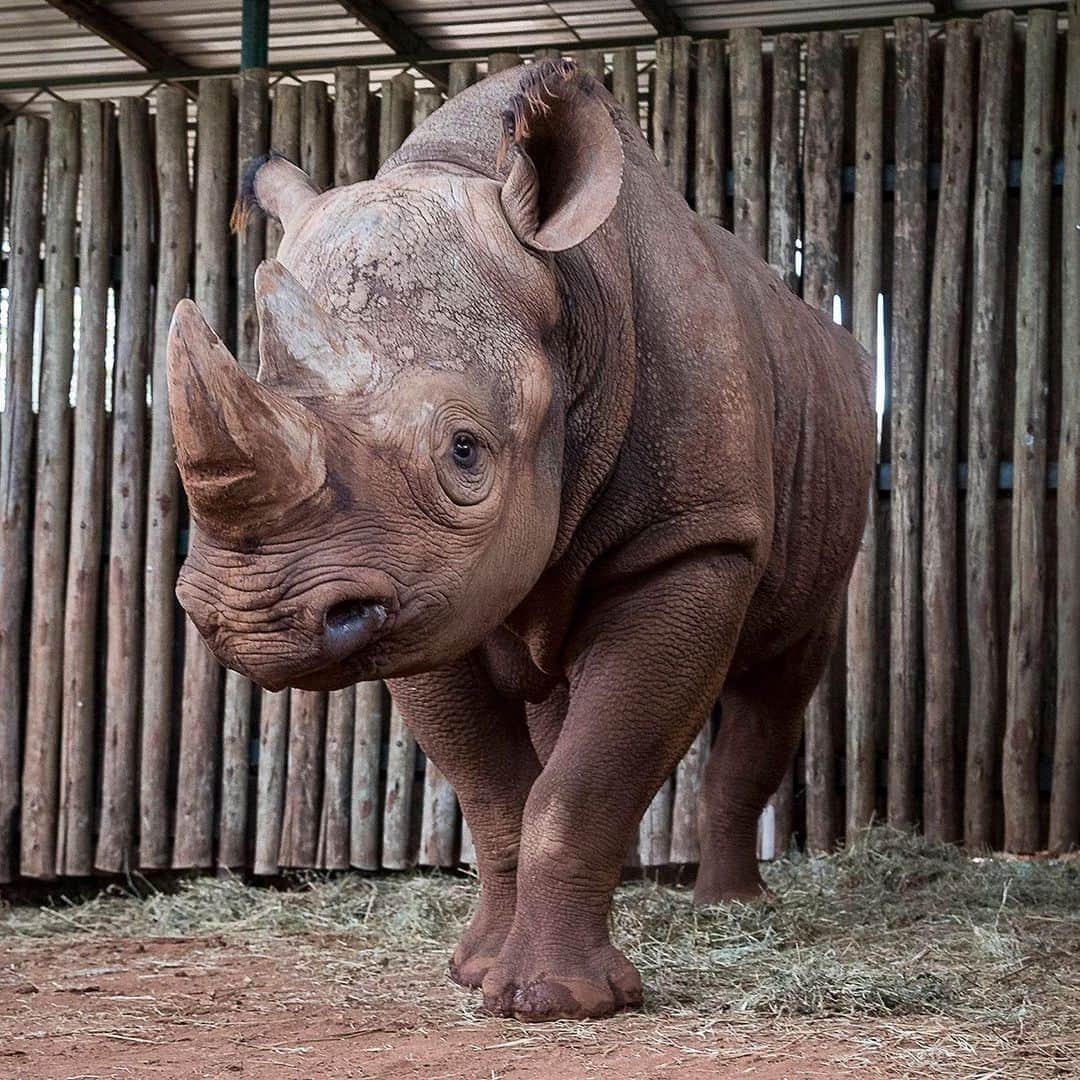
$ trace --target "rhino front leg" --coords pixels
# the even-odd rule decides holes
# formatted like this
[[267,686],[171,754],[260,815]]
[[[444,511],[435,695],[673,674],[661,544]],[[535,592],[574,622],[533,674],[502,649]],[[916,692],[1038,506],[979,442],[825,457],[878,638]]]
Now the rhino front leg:
[[524,707],[499,695],[478,662],[468,658],[449,667],[423,676],[391,681],[391,689],[404,717],[420,746],[452,783],[473,836],[481,887],[479,904],[450,961],[450,976],[463,986],[478,987],[501,950],[513,920],[516,902],[516,881],[523,810],[531,786],[541,768],[529,737]]
[[632,965],[609,941],[608,918],[624,855],[647,804],[692,741],[721,686],[756,579],[749,561],[737,556],[696,557],[658,572],[594,606],[571,643],[570,696],[566,721],[544,770],[532,788],[525,811],[518,876],[518,900],[513,926],[497,961],[483,981],[485,1004],[494,1012],[531,1021],[604,1016],[642,1002],[641,980]]

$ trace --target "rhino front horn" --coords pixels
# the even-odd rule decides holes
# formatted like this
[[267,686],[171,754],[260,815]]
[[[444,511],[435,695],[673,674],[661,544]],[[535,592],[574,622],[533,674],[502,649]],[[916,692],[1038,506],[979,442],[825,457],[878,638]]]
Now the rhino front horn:
[[197,306],[186,298],[176,306],[167,343],[169,403],[179,470],[196,523],[207,534],[231,541],[257,532],[261,526],[280,522],[283,517],[324,488],[326,472],[322,429],[318,418],[301,404],[248,377],[205,320]]

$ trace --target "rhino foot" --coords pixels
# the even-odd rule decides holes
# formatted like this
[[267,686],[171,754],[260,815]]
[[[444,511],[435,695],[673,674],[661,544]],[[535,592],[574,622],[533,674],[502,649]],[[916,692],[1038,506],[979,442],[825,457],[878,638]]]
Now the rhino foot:
[[508,935],[514,914],[513,900],[499,903],[484,900],[482,895],[481,902],[469,926],[463,934],[449,962],[449,971],[451,979],[460,985],[470,988],[479,988],[501,952]]
[[526,1022],[541,1022],[562,1019],[586,1019],[607,1017],[621,1010],[640,1007],[643,999],[642,983],[638,972],[619,950],[609,945],[581,954],[576,950],[569,951],[562,962],[545,949],[540,956],[516,950],[508,945],[483,981],[485,1007],[493,1014],[510,1017]]

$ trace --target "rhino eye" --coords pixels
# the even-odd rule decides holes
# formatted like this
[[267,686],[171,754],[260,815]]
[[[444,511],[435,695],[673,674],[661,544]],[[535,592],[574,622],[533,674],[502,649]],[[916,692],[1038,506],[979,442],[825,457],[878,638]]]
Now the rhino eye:
[[464,470],[475,466],[477,459],[477,446],[475,437],[466,431],[457,431],[453,437],[452,446],[452,453],[455,463]]

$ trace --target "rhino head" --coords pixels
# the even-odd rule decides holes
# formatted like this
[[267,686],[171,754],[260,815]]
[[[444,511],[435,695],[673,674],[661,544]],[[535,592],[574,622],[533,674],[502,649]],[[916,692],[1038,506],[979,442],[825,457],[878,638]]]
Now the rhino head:
[[176,593],[218,659],[267,688],[334,689],[359,680],[415,674],[466,655],[520,604],[550,561],[559,520],[565,413],[571,391],[552,339],[564,305],[551,254],[578,245],[603,223],[615,204],[621,180],[622,144],[606,107],[580,88],[581,76],[566,76],[561,89],[532,110],[540,123],[517,123],[498,174],[435,161],[384,169],[376,180],[320,194],[302,172],[281,158],[271,158],[253,175],[253,198],[285,228],[277,258],[262,263],[255,280],[260,362],[256,378],[246,374],[189,299],[175,310],[168,345],[170,408],[179,467],[195,527]]

